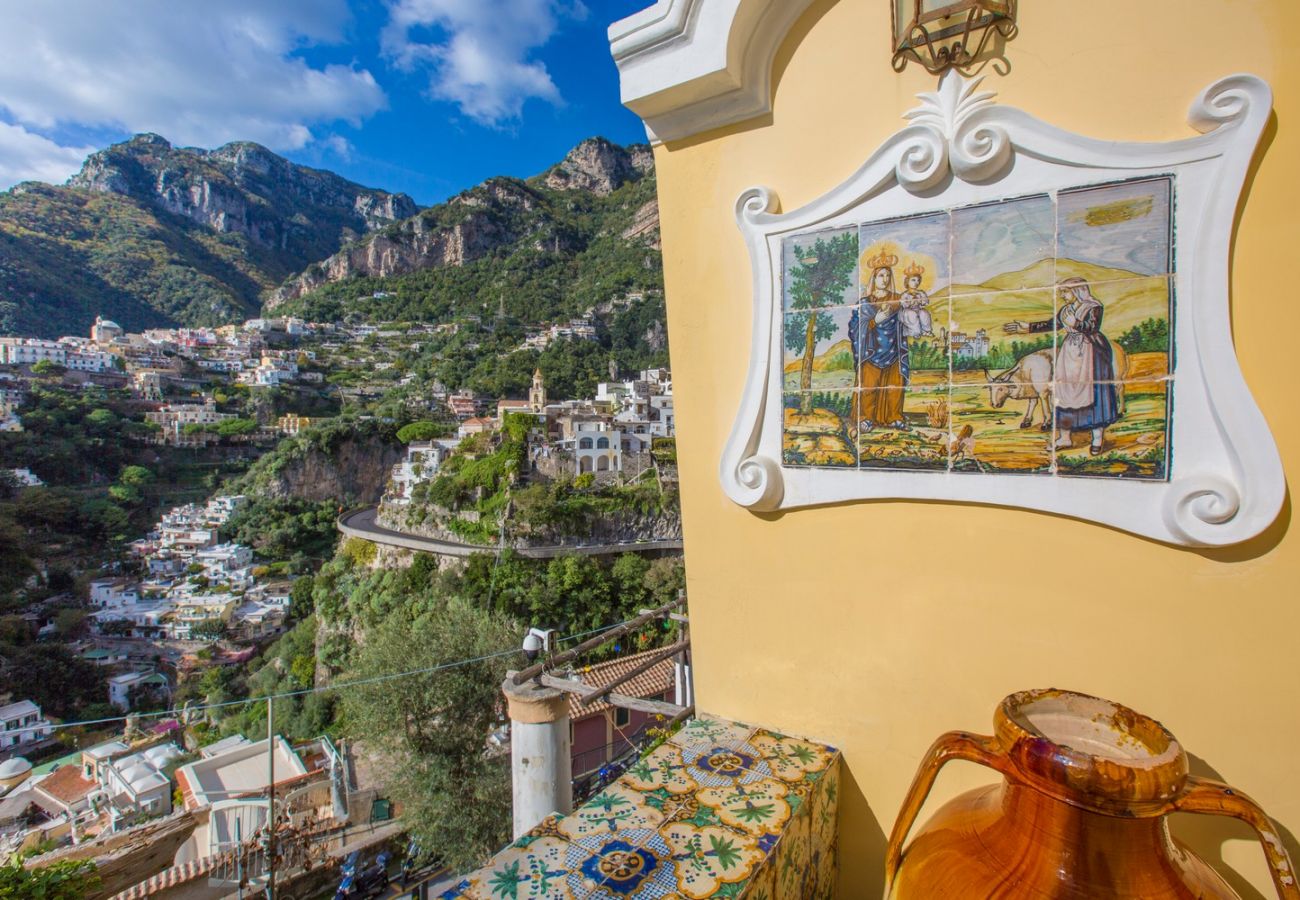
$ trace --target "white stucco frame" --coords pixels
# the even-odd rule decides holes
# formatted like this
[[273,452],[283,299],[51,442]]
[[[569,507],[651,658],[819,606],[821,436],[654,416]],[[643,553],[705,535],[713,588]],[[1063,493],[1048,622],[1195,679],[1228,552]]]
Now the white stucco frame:
[[[1230,336],[1229,251],[1236,211],[1251,161],[1271,110],[1271,89],[1254,75],[1232,75],[1209,86],[1192,103],[1189,122],[1201,135],[1166,143],[1119,143],[1064,132],[1015,108],[1000,106],[974,82],[950,72],[907,118],[912,122],[885,141],[847,181],[802,209],[776,214],[777,194],[765,187],[750,188],[737,200],[736,215],[751,255],[754,292],[751,358],[739,412],[720,464],[721,487],[733,502],[760,512],[855,500],[910,499],[982,503],[1039,510],[1094,521],[1162,541],[1187,545],[1229,545],[1258,535],[1276,518],[1285,495],[1285,477],[1272,435],[1243,378]],[[781,246],[786,235],[1044,191],[1173,172],[1176,182],[1176,370],[1173,382],[1172,453],[1168,482],[1141,482],[1121,479],[799,468],[782,466]]]

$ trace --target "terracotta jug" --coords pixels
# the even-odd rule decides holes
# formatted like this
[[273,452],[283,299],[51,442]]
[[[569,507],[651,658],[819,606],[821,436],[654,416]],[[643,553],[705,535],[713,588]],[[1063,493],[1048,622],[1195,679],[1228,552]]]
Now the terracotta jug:
[[[1066,691],[1041,690],[1011,694],[996,709],[994,737],[952,731],[936,740],[916,774],[890,838],[886,861],[886,896],[895,900],[1022,898],[1029,900],[1140,900],[1240,898],[1209,865],[1170,837],[1165,817],[1176,811],[1236,817],[1252,826],[1261,838],[1279,897],[1300,900],[1295,874],[1274,824],[1251,799],[1224,784],[1189,775],[1187,757],[1175,738],[1158,722],[1110,701]],[[940,808],[904,851],[905,841],[941,767],[951,759],[983,764],[1004,776],[1001,784],[970,791]]]

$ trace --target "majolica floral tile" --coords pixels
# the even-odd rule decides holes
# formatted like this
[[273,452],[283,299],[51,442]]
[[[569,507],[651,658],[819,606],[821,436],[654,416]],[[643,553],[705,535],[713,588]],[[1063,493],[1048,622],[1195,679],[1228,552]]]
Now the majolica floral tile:
[[752,747],[742,744],[738,746],[714,746],[700,745],[681,750],[681,758],[687,765],[686,773],[699,787],[725,787],[757,781],[771,775],[771,770],[767,763]]
[[765,833],[778,834],[792,815],[791,804],[786,800],[791,788],[784,783],[770,777],[748,783],[737,783],[727,787],[702,789],[696,796],[700,804],[713,810],[715,816],[724,824],[759,837]]
[[654,827],[664,820],[664,813],[648,804],[645,794],[616,782],[589,800],[586,804],[559,822],[558,829],[566,836],[574,840],[590,834],[607,835],[629,829]]
[[701,716],[690,720],[669,739],[668,743],[681,747],[687,747],[700,745],[717,746],[726,746],[732,743],[746,741],[755,729],[742,723],[731,722],[707,716]]
[[587,891],[583,898],[612,898],[635,897],[641,900],[658,900],[676,896],[677,882],[673,854],[665,840],[656,830],[647,828],[633,829],[605,837],[589,836],[577,842],[589,854],[575,874],[577,882]]
[[800,780],[810,773],[820,772],[828,768],[836,752],[834,748],[760,729],[749,741],[774,775],[788,781]]
[[663,837],[671,849],[676,867],[678,890],[683,896],[698,900],[718,896],[724,885],[745,883],[755,868],[767,858],[753,837],[720,827],[698,827],[684,823],[677,823],[663,828]]
[[559,837],[541,837],[527,842],[526,846],[512,845],[497,855],[490,864],[471,874],[450,891],[443,894],[444,900],[577,900],[584,895],[573,893],[570,885],[571,873],[585,862],[588,854],[581,848]]
[[694,793],[699,786],[689,774],[690,765],[683,760],[681,748],[669,742],[655,749],[629,768],[620,782],[642,792],[666,791],[672,794]]
[[801,900],[832,896],[836,881],[839,754],[833,747],[739,724],[701,716],[629,769],[623,777],[568,816],[549,816],[483,867],[440,896],[448,900],[705,900],[709,898],[751,898],[755,900]]
[[809,898],[814,880],[811,868],[811,817],[808,811],[810,806],[806,804],[789,821],[776,847],[770,864],[775,870],[777,898]]

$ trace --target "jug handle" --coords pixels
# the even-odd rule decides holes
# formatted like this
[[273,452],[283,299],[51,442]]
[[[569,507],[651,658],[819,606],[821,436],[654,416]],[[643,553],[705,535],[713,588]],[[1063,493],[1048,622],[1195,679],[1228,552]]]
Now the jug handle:
[[1007,767],[1007,758],[998,740],[994,737],[955,731],[940,736],[933,744],[920,764],[890,836],[885,865],[886,894],[891,887],[901,862],[903,846],[941,768],[951,759],[978,763],[1002,773]]
[[1300,888],[1297,884],[1297,874],[1289,858],[1285,847],[1272,821],[1250,797],[1221,782],[1189,775],[1184,793],[1170,804],[1171,811],[1227,816],[1238,819],[1250,825],[1256,832],[1263,846],[1278,895],[1285,900],[1300,900]]

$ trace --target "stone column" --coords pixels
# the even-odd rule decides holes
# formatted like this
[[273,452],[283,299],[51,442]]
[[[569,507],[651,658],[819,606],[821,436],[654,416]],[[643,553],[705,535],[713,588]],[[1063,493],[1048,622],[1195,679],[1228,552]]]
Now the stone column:
[[515,686],[508,677],[503,685],[511,721],[511,740],[514,834],[516,839],[554,811],[565,815],[572,811],[572,769],[570,727],[567,696],[563,692],[530,682]]

